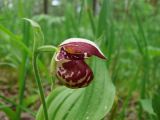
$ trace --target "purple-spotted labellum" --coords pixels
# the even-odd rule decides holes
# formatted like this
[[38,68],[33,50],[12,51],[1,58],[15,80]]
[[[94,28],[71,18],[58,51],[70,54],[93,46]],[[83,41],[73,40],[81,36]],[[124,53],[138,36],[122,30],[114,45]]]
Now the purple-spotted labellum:
[[105,57],[96,44],[86,39],[78,38],[71,38],[66,40],[59,45],[59,50],[57,53],[55,57],[56,65],[56,75],[59,80],[61,80],[62,83],[68,87],[73,88],[80,88],[88,86],[89,84],[93,79],[93,73],[90,67],[86,64],[84,60],[87,58],[92,56],[93,55],[103,59],[107,59]]

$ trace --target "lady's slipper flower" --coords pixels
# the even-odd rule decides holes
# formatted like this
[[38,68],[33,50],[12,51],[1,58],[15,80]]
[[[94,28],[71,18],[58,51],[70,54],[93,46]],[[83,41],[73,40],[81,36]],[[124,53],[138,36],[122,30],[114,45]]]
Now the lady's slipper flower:
[[86,39],[78,38],[71,38],[66,40],[59,45],[59,50],[56,55],[55,57],[56,65],[56,76],[57,76],[59,80],[61,80],[63,84],[69,87],[74,88],[79,88],[88,86],[91,81],[93,80],[93,73],[90,67],[86,64],[84,60],[87,58],[92,56],[93,55],[94,55],[103,59],[105,59],[105,57],[96,44]]

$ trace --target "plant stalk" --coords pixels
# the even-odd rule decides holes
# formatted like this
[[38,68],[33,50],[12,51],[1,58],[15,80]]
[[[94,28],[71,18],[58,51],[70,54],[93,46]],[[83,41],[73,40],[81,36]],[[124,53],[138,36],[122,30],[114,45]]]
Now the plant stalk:
[[39,54],[36,52],[34,52],[33,59],[33,68],[36,80],[36,82],[38,86],[41,99],[41,100],[43,107],[44,114],[45,120],[48,120],[48,115],[47,108],[45,100],[45,97],[41,82],[40,77],[40,76],[37,64],[37,59]]

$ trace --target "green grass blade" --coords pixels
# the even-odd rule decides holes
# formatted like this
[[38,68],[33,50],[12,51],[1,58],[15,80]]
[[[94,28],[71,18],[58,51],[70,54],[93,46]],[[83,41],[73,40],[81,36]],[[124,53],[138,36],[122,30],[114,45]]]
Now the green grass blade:
[[110,12],[111,6],[111,1],[109,0],[103,0],[102,6],[99,17],[98,21],[98,25],[96,33],[97,38],[98,38],[105,33],[107,25],[107,21],[111,13],[110,14],[111,10]]
[[22,42],[21,38],[15,35],[3,26],[1,24],[0,26],[0,31],[1,31],[10,37],[10,39],[9,43],[13,43],[11,44],[15,45],[15,47],[19,48],[23,51],[26,51],[27,53],[27,55],[28,53],[31,58],[32,54],[30,49],[29,51],[29,48]]
[[[27,55],[26,51],[22,51],[23,55],[22,54],[22,59],[20,67],[19,80],[19,104],[20,106],[23,105],[24,93],[25,90],[26,76],[28,68],[27,69],[28,65],[27,66],[28,62],[28,53]],[[29,24],[27,23],[22,23],[24,24],[23,31],[23,35],[24,33],[23,37],[23,41],[26,46],[29,46],[30,35],[29,33],[30,29],[29,28]],[[17,118],[21,119],[20,118],[21,114],[21,108],[18,107],[16,111],[17,111]]]
[[29,113],[33,116],[35,116],[35,113],[29,109],[25,107],[20,105],[13,101],[0,94],[0,98],[6,102],[14,106],[20,107],[22,110]]
[[[18,120],[17,115],[16,117],[16,112],[14,112],[11,108],[7,106],[2,104],[1,102],[0,104],[0,110],[2,110],[4,113],[5,111],[5,113],[10,120]],[[1,108],[1,106],[5,106],[3,107]]]

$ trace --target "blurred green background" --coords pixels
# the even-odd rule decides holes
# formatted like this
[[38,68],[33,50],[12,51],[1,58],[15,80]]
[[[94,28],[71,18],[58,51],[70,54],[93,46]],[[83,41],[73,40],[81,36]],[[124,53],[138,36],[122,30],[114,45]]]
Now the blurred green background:
[[[160,37],[160,0],[103,0],[34,0],[0,0],[0,119],[1,120],[6,115],[2,115],[8,106],[15,110],[13,106],[17,106],[17,104],[21,104],[21,99],[25,96],[23,108],[28,110],[24,113],[29,113],[36,110],[39,105],[36,84],[34,80],[31,59],[33,43],[33,37],[32,30],[28,24],[21,19],[24,18],[29,18],[39,23],[44,34],[45,44],[49,44],[57,46],[63,41],[68,38],[75,37],[85,38],[97,42],[97,43],[108,58],[107,66],[113,83],[116,87],[116,94],[115,103],[109,115],[104,119],[127,120],[138,120],[136,119],[144,120],[160,120]],[[48,91],[50,83],[48,70],[52,54],[48,53],[41,56],[41,60],[40,67],[42,76],[44,79],[43,84],[46,91]],[[45,67],[47,64],[48,68]]]

